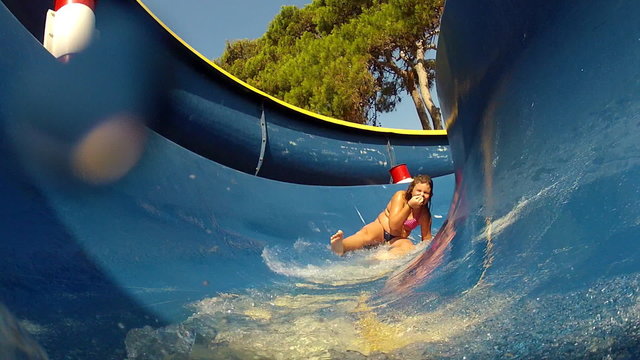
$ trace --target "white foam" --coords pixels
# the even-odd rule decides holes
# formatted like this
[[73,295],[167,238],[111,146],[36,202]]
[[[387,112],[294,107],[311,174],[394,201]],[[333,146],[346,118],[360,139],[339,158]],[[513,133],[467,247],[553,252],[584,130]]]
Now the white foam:
[[518,220],[525,209],[531,204],[549,195],[551,190],[556,187],[557,183],[556,183],[544,188],[534,195],[527,198],[523,198],[505,215],[497,219],[490,221],[483,229],[480,234],[475,237],[473,241],[483,241],[488,238],[496,236],[501,233],[517,220]]
[[[424,248],[426,244],[418,245],[412,253],[400,258],[393,258],[386,260],[389,246],[381,246],[375,249],[358,251],[350,254],[344,258],[340,258],[327,251],[325,259],[317,259],[317,249],[313,251],[315,259],[309,259],[310,248],[306,246],[300,246],[300,239],[294,245],[294,249],[270,248],[266,247],[262,253],[262,258],[271,271],[284,276],[296,278],[312,283],[336,286],[357,284],[371,282],[390,274],[401,266],[411,260],[416,253]],[[298,252],[302,247],[306,248],[304,253]]]

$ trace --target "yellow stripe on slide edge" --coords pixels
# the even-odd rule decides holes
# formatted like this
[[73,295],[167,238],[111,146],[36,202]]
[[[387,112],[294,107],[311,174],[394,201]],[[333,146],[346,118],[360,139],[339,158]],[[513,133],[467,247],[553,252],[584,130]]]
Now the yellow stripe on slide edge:
[[412,130],[388,128],[378,127],[367,125],[358,124],[315,113],[288,103],[254,87],[234,76],[207,58],[195,49],[174,32],[161,20],[154,14],[142,0],[136,0],[141,7],[158,23],[180,43],[216,70],[228,77],[240,85],[280,105],[301,113],[318,119],[336,124],[358,129],[363,130],[385,133],[389,133],[405,135],[446,136],[447,130]]

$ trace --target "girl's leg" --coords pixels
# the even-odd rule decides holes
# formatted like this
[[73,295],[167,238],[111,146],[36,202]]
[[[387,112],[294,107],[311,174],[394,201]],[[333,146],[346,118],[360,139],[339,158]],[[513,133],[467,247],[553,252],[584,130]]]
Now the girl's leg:
[[380,261],[400,258],[415,249],[415,246],[410,239],[402,238],[394,241],[390,245],[388,249],[382,249],[375,254],[373,258]]
[[414,250],[415,246],[411,240],[405,238],[401,238],[394,241],[390,244],[390,248],[389,253],[393,254],[394,255],[401,256],[410,252]]
[[358,250],[370,245],[376,245],[384,242],[384,230],[382,226],[379,222],[375,221],[366,225],[360,230],[353,235],[345,238],[343,232],[340,230],[331,237],[331,248],[336,254],[341,255],[348,251]]

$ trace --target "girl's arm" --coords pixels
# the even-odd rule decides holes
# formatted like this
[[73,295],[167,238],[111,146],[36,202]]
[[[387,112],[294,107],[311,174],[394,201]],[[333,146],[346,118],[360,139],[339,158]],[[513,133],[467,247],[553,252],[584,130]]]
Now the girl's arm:
[[432,220],[430,211],[426,208],[422,211],[426,210],[426,214],[423,215],[420,222],[421,232],[422,241],[430,241],[432,238],[431,230]]
[[408,217],[411,211],[411,209],[408,204],[404,197],[405,191],[397,191],[393,196],[390,202],[389,215],[389,225],[391,234],[399,237],[402,233],[403,228],[403,223]]

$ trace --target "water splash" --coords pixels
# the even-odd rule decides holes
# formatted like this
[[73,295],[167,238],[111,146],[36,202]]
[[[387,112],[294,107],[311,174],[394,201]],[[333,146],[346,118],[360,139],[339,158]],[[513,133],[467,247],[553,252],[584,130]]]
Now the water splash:
[[[410,254],[396,259],[388,256],[389,247],[384,245],[374,249],[353,252],[342,258],[335,256],[323,245],[307,243],[299,239],[294,245],[293,249],[281,247],[265,247],[262,253],[263,260],[270,270],[283,276],[300,279],[309,283],[336,286],[360,284],[375,281],[391,274],[412,259],[413,256],[423,250],[429,244],[420,242]],[[317,254],[325,254],[318,258]]]

